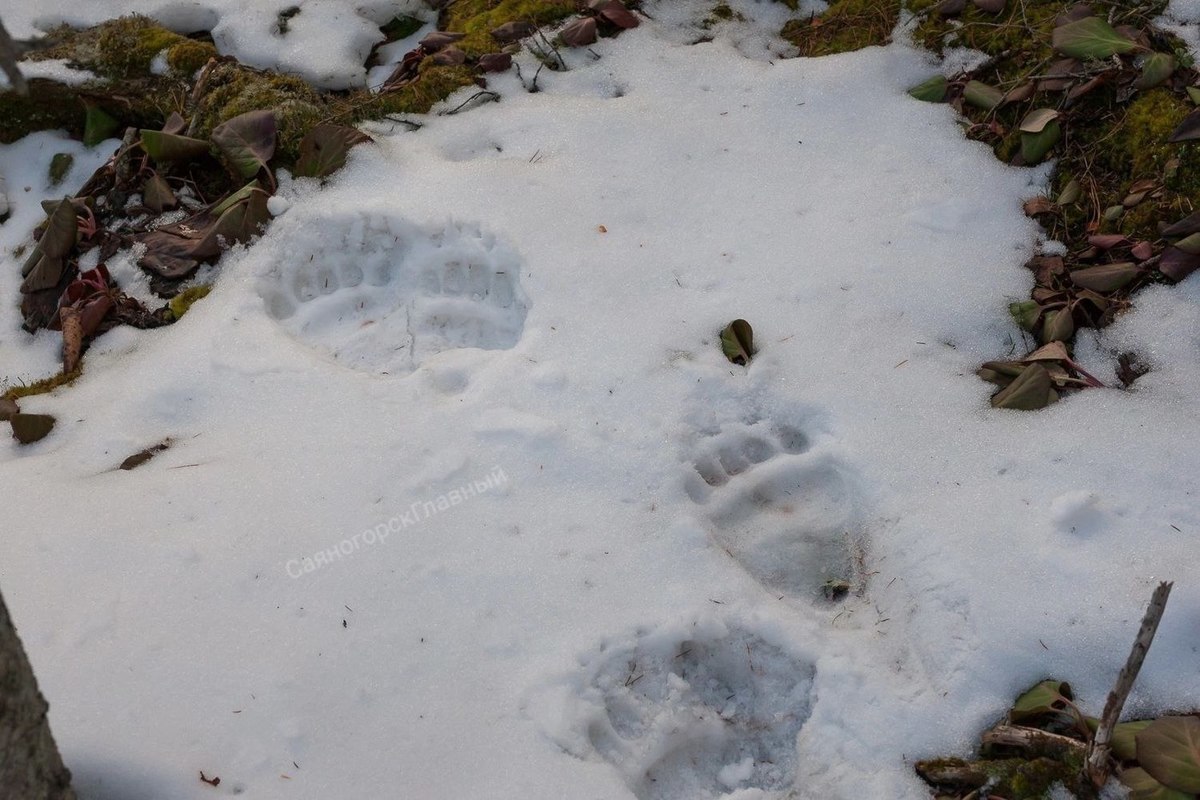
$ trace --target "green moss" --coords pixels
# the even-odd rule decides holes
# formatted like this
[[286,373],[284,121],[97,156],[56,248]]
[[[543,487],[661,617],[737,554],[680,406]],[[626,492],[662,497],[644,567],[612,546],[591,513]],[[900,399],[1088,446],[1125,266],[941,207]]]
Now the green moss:
[[269,109],[275,113],[279,135],[277,157],[284,163],[291,163],[298,157],[300,141],[312,126],[330,115],[327,99],[298,76],[250,70],[231,62],[219,64],[208,73],[208,90],[197,111],[199,121],[196,136],[207,137],[219,123],[250,111]]
[[741,13],[734,10],[726,3],[722,1],[712,8],[709,14],[702,23],[703,28],[708,29],[724,21],[735,20],[742,21],[746,18]]
[[210,293],[212,288],[212,284],[200,284],[185,289],[169,301],[168,305],[173,321],[177,321],[183,317],[194,303],[204,298]]
[[396,90],[378,94],[362,91],[352,93],[340,105],[336,113],[337,121],[350,124],[393,114],[420,114],[428,112],[434,105],[463,87],[476,85],[478,76],[472,68],[465,66],[439,66],[426,59],[420,67],[420,80]]
[[216,48],[210,43],[187,39],[172,46],[167,52],[167,64],[176,72],[190,77],[206,64],[210,58],[217,56]]
[[0,143],[11,143],[37,130],[64,129],[73,134],[81,135],[85,116],[83,107],[79,99],[77,89],[43,79],[31,79],[29,83],[29,95],[20,95],[14,92],[0,93]]
[[466,37],[456,45],[470,56],[500,51],[502,46],[490,35],[491,31],[508,22],[530,22],[539,26],[551,25],[575,13],[577,4],[570,0],[478,0],[457,0],[446,7],[439,22],[439,27],[443,30],[466,33]]
[[26,397],[48,393],[62,386],[70,384],[82,374],[82,365],[69,373],[61,372],[49,377],[30,384],[24,384],[8,387],[1,396],[5,399],[14,400]]
[[159,25],[146,17],[135,15],[115,20],[100,26],[98,45],[100,59],[97,66],[104,74],[116,77],[130,77],[148,74],[151,63],[159,53],[186,40],[185,38]]
[[801,56],[812,57],[854,51],[870,46],[887,44],[899,19],[902,4],[901,0],[833,0],[826,12],[819,16],[790,20],[782,29],[781,36],[798,48]]

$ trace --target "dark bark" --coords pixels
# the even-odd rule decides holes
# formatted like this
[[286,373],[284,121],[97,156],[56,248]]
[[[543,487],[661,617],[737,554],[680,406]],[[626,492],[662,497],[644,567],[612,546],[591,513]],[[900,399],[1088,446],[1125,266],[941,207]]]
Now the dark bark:
[[0,597],[0,796],[30,800],[75,800],[76,795],[70,786],[70,773],[63,763],[51,733],[47,718],[48,704],[40,692],[31,667],[2,597]]

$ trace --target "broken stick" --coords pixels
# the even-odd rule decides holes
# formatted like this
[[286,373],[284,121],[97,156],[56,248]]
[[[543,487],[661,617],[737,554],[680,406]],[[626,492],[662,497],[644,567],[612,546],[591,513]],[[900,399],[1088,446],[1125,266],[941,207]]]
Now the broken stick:
[[1117,723],[1126,700],[1132,688],[1155,635],[1173,584],[1169,582],[1163,582],[1155,589],[1126,663],[1119,675],[1117,681],[1109,695],[1098,727],[1089,745],[1084,768],[1086,777],[1099,789],[1108,779],[1110,765],[1109,746],[1113,729]]

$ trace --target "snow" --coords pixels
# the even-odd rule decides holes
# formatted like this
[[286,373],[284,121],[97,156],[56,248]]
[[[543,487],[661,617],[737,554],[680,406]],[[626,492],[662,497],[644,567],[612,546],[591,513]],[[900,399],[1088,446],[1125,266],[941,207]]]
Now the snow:
[[[775,60],[754,22],[719,26],[713,42],[689,45],[703,5],[649,6],[656,21],[568,57],[571,71],[541,74],[534,94],[513,73],[490,80],[503,99],[455,115],[422,117],[419,131],[381,123],[328,185],[280,177],[279,217],[259,242],[226,254],[214,292],[166,330],[109,332],[88,352],[84,376],[68,389],[23,401],[23,410],[57,415],[56,431],[34,446],[0,443],[0,478],[8,489],[0,583],[49,701],[54,732],[83,797],[636,798],[640,800],[927,797],[911,761],[967,752],[1019,691],[1050,674],[1071,682],[1085,709],[1097,714],[1158,579],[1180,580],[1129,707],[1133,713],[1192,706],[1200,684],[1192,638],[1200,591],[1183,580],[1199,568],[1194,397],[1200,389],[1200,281],[1150,290],[1087,351],[1089,371],[1132,349],[1154,367],[1131,391],[1089,390],[1039,413],[993,411],[976,366],[1024,348],[1005,306],[1028,295],[1039,233],[1020,205],[1044,186],[1045,171],[1008,168],[961,134],[950,108],[913,101],[904,91],[940,68],[903,44],[821,59]],[[54,370],[56,338],[17,330],[15,247],[39,221],[48,158],[59,149],[77,154],[69,186],[100,164],[114,143],[88,151],[52,133],[0,149],[14,215],[4,227],[0,355],[9,374],[38,377]],[[718,331],[737,316],[753,323],[759,355],[745,368],[720,355]],[[125,457],[169,437],[173,446],[134,471],[115,470]],[[325,50],[342,58],[361,25],[326,30]],[[825,601],[826,579],[865,580],[863,594]]]
[[[21,67],[22,74],[27,80],[38,79],[46,79],[69,85],[81,85],[97,77],[89,71],[72,68],[66,61],[59,59],[49,59],[35,62],[22,62]],[[8,89],[11,85],[6,75],[0,72],[0,90]]]
[[[299,0],[270,4],[230,0],[42,0],[35,4],[18,0],[0,0],[0,17],[14,39],[33,39],[62,24],[89,26],[127,14],[143,14],[182,34],[209,31],[220,54],[233,55],[250,66],[295,72],[316,84],[333,89],[365,85],[367,73],[363,65],[372,47],[384,39],[379,27],[398,15],[408,15],[432,21],[436,13],[419,0],[365,0],[361,3],[344,0]],[[280,29],[280,12],[293,8],[300,10],[286,21],[286,30]]]

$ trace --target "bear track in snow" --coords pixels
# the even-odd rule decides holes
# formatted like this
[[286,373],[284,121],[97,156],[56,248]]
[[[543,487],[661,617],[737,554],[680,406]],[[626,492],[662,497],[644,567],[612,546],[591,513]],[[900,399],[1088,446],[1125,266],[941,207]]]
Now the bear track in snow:
[[734,621],[702,620],[688,627],[670,626],[637,637],[630,645],[605,649],[592,662],[584,695],[592,711],[584,719],[587,740],[593,750],[620,770],[638,800],[708,800],[738,789],[786,790],[792,787],[796,770],[798,734],[811,713],[814,667],[810,660],[791,653]]
[[298,227],[281,247],[279,259],[259,287],[268,313],[290,334],[348,367],[381,374],[408,374],[436,353],[457,348],[508,349],[519,341],[530,304],[518,281],[521,262],[515,251],[477,225],[454,223],[436,227],[424,226],[390,215],[347,212],[314,220]]
[[854,556],[861,522],[852,475],[825,447],[815,445],[801,426],[763,418],[756,413],[743,413],[737,418],[697,432],[690,453],[691,468],[684,481],[687,494],[704,512],[714,541],[766,588],[796,597],[814,598],[829,581],[856,583]]

